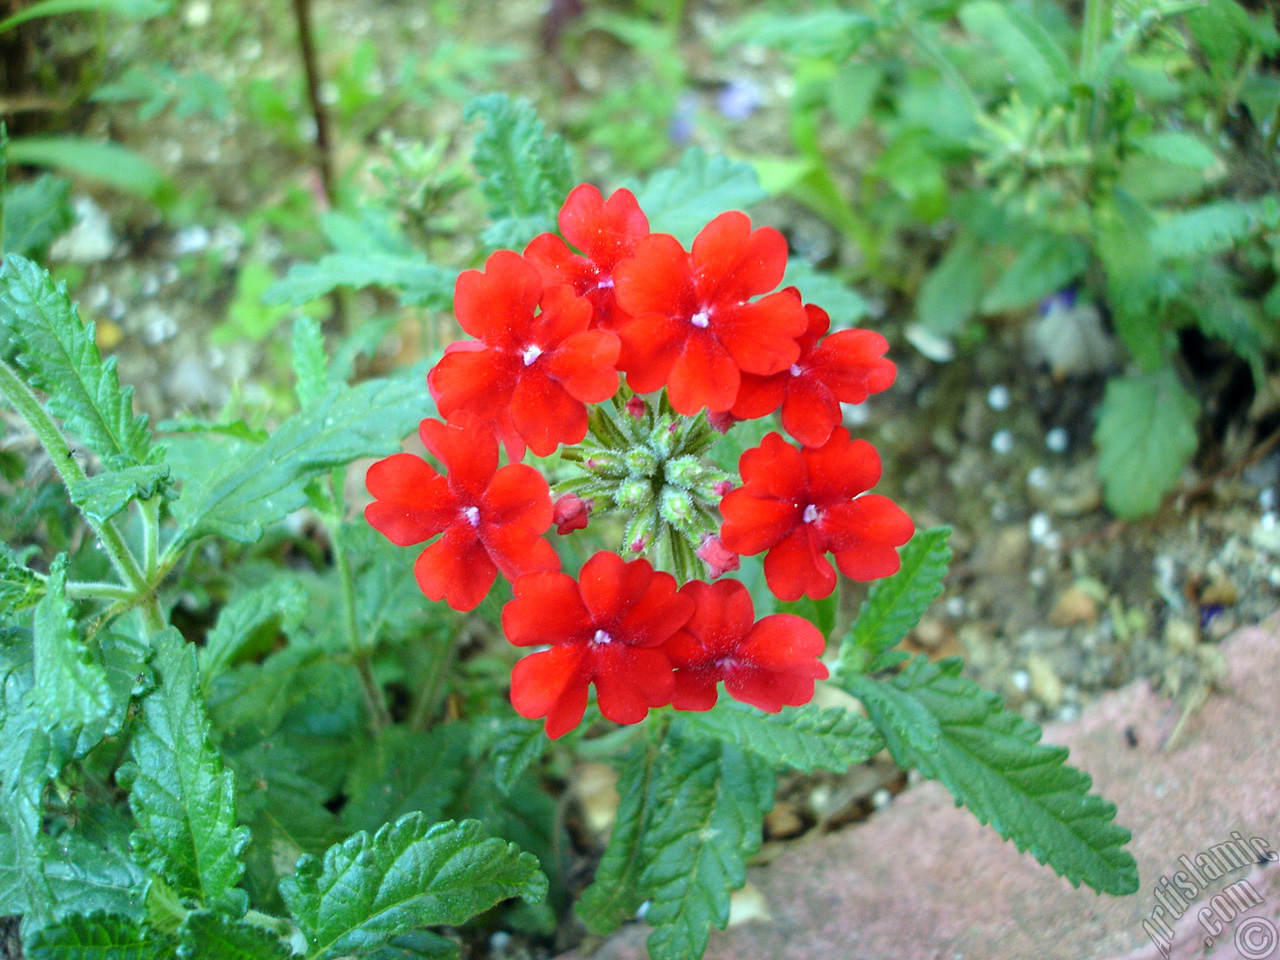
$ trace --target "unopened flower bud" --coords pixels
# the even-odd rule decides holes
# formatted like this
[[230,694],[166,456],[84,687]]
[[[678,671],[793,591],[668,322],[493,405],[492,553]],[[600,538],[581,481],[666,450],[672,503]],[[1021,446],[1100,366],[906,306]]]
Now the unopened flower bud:
[[715,495],[722,498],[736,487],[731,480],[723,480],[716,483],[713,488]]
[[726,433],[740,420],[728,411],[708,411],[707,418],[707,422],[713,429],[722,434]]
[[634,511],[642,509],[651,503],[653,496],[653,491],[649,481],[642,478],[633,477],[620,484],[615,497],[615,501],[619,508]]
[[676,527],[683,527],[694,517],[694,509],[692,500],[688,493],[678,489],[668,487],[663,490],[660,501],[659,508],[662,519]]
[[626,401],[625,407],[626,413],[637,419],[641,418],[645,415],[647,408],[644,400],[638,396],[633,396]]
[[583,529],[587,526],[593,504],[591,500],[585,500],[573,493],[567,493],[557,499],[554,505],[553,520],[559,535],[565,535],[574,530]]
[[698,482],[702,473],[702,467],[697,458],[690,456],[682,456],[668,461],[664,468],[664,476],[668,483],[687,489],[694,487]]
[[716,579],[725,573],[739,569],[740,565],[739,556],[724,545],[719,536],[704,533],[701,544],[695,551],[696,556],[705,562],[708,566],[708,575],[710,579]]
[[626,452],[625,459],[626,464],[632,476],[652,477],[658,469],[659,462],[653,451],[643,446],[636,446]]

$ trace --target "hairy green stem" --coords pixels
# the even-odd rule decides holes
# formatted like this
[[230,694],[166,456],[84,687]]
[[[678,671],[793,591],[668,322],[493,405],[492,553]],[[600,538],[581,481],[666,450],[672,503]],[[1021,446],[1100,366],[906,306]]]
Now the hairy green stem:
[[[0,393],[28,423],[50,457],[54,467],[67,490],[75,483],[87,478],[73,454],[67,440],[29,387],[6,362],[0,361]],[[97,521],[87,515],[82,514],[95,533],[117,573],[126,584],[134,598],[146,598],[141,608],[148,627],[157,630],[163,628],[164,620],[150,584],[119,531],[111,521]]]
[[72,581],[67,583],[65,588],[67,597],[71,599],[96,599],[129,602],[134,601],[136,594],[132,589],[115,583],[100,581]]
[[139,507],[142,524],[143,546],[143,562],[142,567],[145,575],[150,583],[157,583],[159,543],[159,518],[160,498],[158,495],[139,502]]

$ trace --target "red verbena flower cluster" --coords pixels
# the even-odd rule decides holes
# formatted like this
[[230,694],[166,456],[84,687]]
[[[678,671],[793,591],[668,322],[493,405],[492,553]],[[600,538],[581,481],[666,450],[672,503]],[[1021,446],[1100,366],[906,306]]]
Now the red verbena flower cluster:
[[[817,679],[825,678],[823,635],[801,617],[779,613],[756,620],[751,596],[741,582],[715,579],[740,567],[739,556],[763,553],[767,585],[780,600],[829,596],[839,571],[860,581],[891,575],[914,525],[890,499],[866,492],[880,479],[880,457],[841,426],[841,403],[859,403],[891,385],[896,372],[883,337],[867,329],[829,332],[831,318],[792,287],[779,290],[788,257],[783,236],[735,211],[713,218],[687,250],[672,236],[652,232],[633,194],[620,189],[606,199],[590,184],[573,189],[558,216],[562,236],[540,235],[522,253],[499,251],[458,278],[454,304],[459,325],[472,339],[452,343],[427,377],[440,418],[421,422],[421,441],[439,467],[410,452],[390,456],[369,468],[367,521],[398,545],[425,544],[414,569],[424,595],[459,610],[475,609],[501,573],[515,596],[502,610],[503,631],[516,646],[545,647],[519,661],[513,670],[511,701],[521,715],[546,719],[547,735],[558,737],[580,723],[593,685],[602,715],[621,724],[639,722],[652,707],[710,710],[721,682],[730,696],[770,711],[809,702]],[[612,514],[625,518],[618,552],[596,552],[575,578],[565,573],[547,534],[581,530]],[[782,427],[799,446],[772,432],[740,457],[736,478],[705,458],[720,429],[780,411]],[[561,462],[581,475],[557,483],[557,500],[539,470],[519,462],[528,450],[541,458],[559,450]],[[673,568],[656,570],[644,553]]]

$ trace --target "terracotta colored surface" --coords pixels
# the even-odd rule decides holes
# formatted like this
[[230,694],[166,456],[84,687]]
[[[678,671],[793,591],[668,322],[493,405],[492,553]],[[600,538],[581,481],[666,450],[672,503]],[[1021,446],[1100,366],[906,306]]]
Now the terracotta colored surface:
[[[1240,631],[1223,642],[1228,674],[1187,726],[1175,751],[1163,750],[1181,710],[1141,681],[1093,704],[1076,724],[1048,727],[1045,740],[1069,746],[1072,763],[1093,775],[1096,790],[1119,807],[1118,821],[1132,830],[1141,883],[1139,894],[1117,899],[1074,888],[959,809],[935,782],[913,787],[863,825],[797,845],[751,875],[773,918],[750,921],[713,934],[707,960],[940,960],[1018,958],[1093,960],[1215,957],[1224,960],[1280,958],[1274,935],[1280,924],[1280,865],[1239,869],[1210,884],[1182,914],[1161,951],[1143,928],[1159,905],[1154,892],[1162,875],[1172,878],[1183,854],[1189,858],[1239,835],[1264,838],[1271,850],[1280,850],[1280,618]],[[1244,913],[1228,900],[1217,900],[1219,910],[1230,918],[1213,937],[1196,916],[1223,887],[1243,879],[1263,903]],[[599,947],[594,960],[644,959],[647,927],[634,923]],[[1159,937],[1167,936],[1156,922],[1148,925]],[[1125,729],[1131,728],[1137,744],[1131,747]]]

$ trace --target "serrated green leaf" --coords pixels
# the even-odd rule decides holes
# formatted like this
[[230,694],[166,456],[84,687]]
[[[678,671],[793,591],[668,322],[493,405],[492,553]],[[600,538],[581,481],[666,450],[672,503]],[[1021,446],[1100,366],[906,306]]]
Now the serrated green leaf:
[[952,529],[946,526],[917,531],[900,552],[901,567],[893,576],[874,582],[861,606],[854,626],[840,648],[841,672],[847,674],[865,673],[879,668],[880,655],[898,644],[919,621],[924,612],[940,593],[951,556],[948,539]]
[[113,700],[104,667],[94,660],[79,639],[65,592],[66,555],[60,554],[51,565],[46,595],[36,608],[34,623],[34,674],[33,703],[46,730],[60,729],[73,733],[105,719],[112,710]]
[[34,933],[23,947],[28,960],[168,960],[172,955],[172,945],[166,938],[133,919],[100,912],[88,916],[74,915]]
[[279,577],[253,590],[236,595],[220,610],[216,621],[199,653],[200,668],[206,690],[210,680],[236,661],[247,645],[253,641],[255,632],[269,623],[279,623],[280,630],[286,632],[296,627],[306,612],[307,595],[299,583]]
[[71,484],[68,492],[73,502],[91,519],[101,523],[113,518],[133,500],[146,500],[158,494],[172,500],[170,468],[166,464],[156,463],[123,468],[99,474]]
[[1098,471],[1104,482],[1104,497],[1108,507],[1120,517],[1136,517],[1155,512],[1166,493],[1176,485],[1182,471],[1197,446],[1198,402],[1183,388],[1173,367],[1165,366],[1155,371],[1114,378],[1108,382],[1093,439],[1100,452]]
[[296,319],[292,330],[291,358],[295,381],[295,392],[300,408],[305,408],[318,399],[325,389],[328,375],[324,337],[319,324],[315,319],[303,314]]
[[309,939],[308,960],[321,960],[348,952],[372,950],[387,943],[391,938],[419,926],[459,924],[506,898],[518,896],[529,902],[538,902],[546,895],[547,883],[534,857],[501,840],[488,837],[477,821],[448,822],[432,825],[421,814],[411,813],[373,835],[361,832],[326,852],[322,860],[306,856],[299,860],[294,875],[282,881],[281,891],[298,925]]
[[941,731],[937,719],[915,699],[905,695],[895,687],[881,683],[864,674],[842,676],[841,685],[860,700],[866,708],[870,718],[887,740],[890,730],[919,753],[936,752]]
[[647,863],[640,884],[652,893],[646,920],[654,929],[647,942],[652,960],[682,960],[703,955],[712,925],[722,930],[727,925],[730,892],[746,883],[745,862],[760,846],[762,817],[772,806],[776,779],[770,765],[730,744],[713,741],[692,742],[667,740],[657,775],[653,824],[644,840]]
[[6,544],[0,544],[0,613],[21,611],[37,604],[44,591],[43,581],[31,570],[25,564],[22,557]]
[[318,401],[285,421],[265,443],[223,463],[208,480],[186,487],[174,510],[181,522],[174,541],[189,540],[206,533],[218,534],[240,542],[253,542],[261,536],[263,527],[280,520],[308,502],[304,486],[314,478],[361,457],[386,455],[398,451],[401,439],[412,431],[421,418],[432,415],[433,405],[423,383],[424,372],[419,365],[390,378],[371,380],[352,387],[333,384]]
[[285,277],[269,286],[261,298],[268,304],[301,305],[324,296],[341,286],[359,289],[372,286],[381,287],[395,292],[404,306],[421,306],[442,309],[451,305],[457,272],[428,263],[419,255],[406,255],[383,252],[336,253],[325,256],[315,263],[293,265]]
[[12,186],[5,191],[3,202],[3,228],[0,232],[4,242],[3,252],[15,253],[31,259],[42,259],[55,240],[73,224],[74,216],[70,201],[71,184],[66,179],[45,174],[30,182]]
[[559,135],[549,135],[533,107],[525,100],[513,100],[504,94],[492,94],[471,100],[463,112],[464,122],[484,121],[484,127],[477,133],[471,160],[481,177],[480,190],[488,202],[490,218],[498,224],[508,220],[501,237],[510,246],[520,248],[537,234],[554,228],[558,211],[573,186],[570,156],[563,140]]
[[103,361],[94,342],[94,324],[82,324],[63,284],[55,285],[49,273],[27,259],[8,254],[0,267],[0,319],[19,349],[19,360],[35,386],[49,394],[46,405],[112,469],[156,463],[164,451],[152,447],[146,415],[133,416],[131,387],[120,387],[113,357]]
[[1066,286],[1083,273],[1087,264],[1087,249],[1077,238],[1038,233],[1022,245],[1014,259],[982,298],[981,308],[984,313],[993,314],[1025,307]]
[[179,960],[289,960],[296,955],[277,935],[261,926],[209,911],[194,911],[188,914],[178,930],[179,943],[176,955]]
[[712,156],[697,148],[690,148],[676,166],[657,172],[642,184],[627,184],[633,191],[641,208],[647,216],[652,231],[672,234],[683,243],[690,243],[699,231],[714,217],[727,210],[741,209],[765,199],[766,195],[753,168],[748,164],[719,156]]
[[501,719],[493,717],[477,726],[477,735],[481,741],[481,750],[492,764],[495,783],[503,793],[510,793],[519,779],[530,766],[541,758],[547,749],[548,743],[541,723],[520,717]]
[[311,689],[310,670],[326,662],[322,650],[290,645],[271,654],[260,662],[242,663],[212,677],[208,693],[209,714],[218,731],[229,732],[248,726],[264,738],[277,729],[287,711],[297,704]]
[[857,291],[826,273],[819,272],[803,259],[793,256],[788,261],[781,287],[796,286],[805,302],[818,305],[828,312],[832,319],[832,332],[851,327],[868,314],[868,303]]
[[1258,207],[1256,203],[1232,200],[1220,200],[1178,213],[1155,226],[1150,233],[1150,244],[1158,255],[1166,257],[1203,257],[1225,252],[1258,230]]
[[1034,724],[1002,708],[999,696],[960,676],[962,664],[958,657],[934,664],[919,656],[887,684],[937,718],[940,733],[935,751],[922,751],[913,746],[887,717],[878,716],[874,701],[866,704],[871,715],[884,732],[895,761],[942,782],[957,800],[1023,852],[1027,852],[1078,887],[1082,882],[1099,892],[1123,895],[1138,890],[1137,868],[1132,856],[1124,849],[1131,833],[1114,823],[1115,806],[1089,791],[1092,782],[1086,774],[1064,765],[1067,749],[1039,743],[1041,732]]
[[960,21],[967,32],[986,41],[994,47],[1005,63],[1020,92],[1032,94],[1040,101],[1056,100],[1066,95],[1073,73],[1064,51],[1037,20],[1011,5],[989,0],[977,0],[965,5],[959,12]]
[[99,11],[137,18],[149,18],[168,12],[171,5],[167,0],[39,0],[0,22],[0,33],[31,19],[77,12]]
[[52,845],[43,868],[54,899],[54,913],[58,918],[101,910],[134,919],[141,919],[144,914],[144,895],[148,879],[133,860],[122,830],[122,836],[110,838],[110,842],[92,842],[74,833],[62,834]]
[[427,732],[413,731],[397,726],[385,730],[378,750],[364,751],[354,764],[344,789],[349,801],[342,811],[344,823],[349,830],[372,830],[411,812],[419,813],[429,821],[437,821],[457,798],[465,775],[465,744],[459,732],[442,726]]
[[232,910],[244,909],[244,894],[235,888],[244,869],[238,857],[248,839],[248,830],[237,826],[233,778],[209,740],[209,727],[193,650],[172,627],[158,634],[153,644],[158,684],[142,701],[141,721],[131,744],[132,763],[122,768],[116,777],[130,790],[130,806],[139,827],[133,838],[137,862],[164,877],[178,894],[209,906]]
[[1152,132],[1136,139],[1132,144],[1142,152],[1179,165],[1206,171],[1217,163],[1217,156],[1201,139],[1189,133],[1169,130]]
[[657,769],[658,751],[647,744],[640,744],[619,762],[620,772],[617,788],[619,799],[618,809],[608,843],[599,863],[592,883],[583,893],[576,906],[576,912],[593,935],[606,936],[633,917],[649,895],[648,888],[640,881],[646,865],[645,843],[654,814],[654,780]]
[[785,766],[804,772],[820,769],[843,772],[856,763],[863,761],[884,747],[883,741],[874,726],[862,716],[840,708],[785,707],[777,714],[765,713],[746,705],[727,699],[708,712],[691,712],[681,716],[681,729],[696,732],[742,748],[776,767]]

